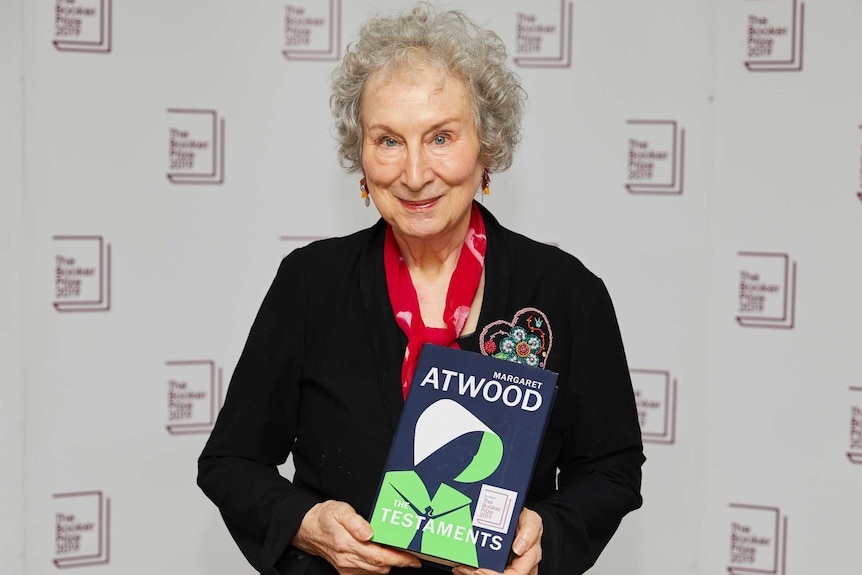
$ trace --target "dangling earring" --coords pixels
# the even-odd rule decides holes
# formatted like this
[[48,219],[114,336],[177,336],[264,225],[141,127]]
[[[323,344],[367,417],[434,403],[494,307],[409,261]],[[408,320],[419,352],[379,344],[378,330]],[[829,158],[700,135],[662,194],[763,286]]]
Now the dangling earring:
[[491,182],[489,169],[486,167],[483,172],[480,186],[481,186],[483,196],[484,195],[489,195],[490,192],[489,187],[490,180]]
[[360,181],[361,196],[364,200],[365,205],[367,208],[370,204],[370,200],[368,190],[367,191],[366,179],[364,176]]

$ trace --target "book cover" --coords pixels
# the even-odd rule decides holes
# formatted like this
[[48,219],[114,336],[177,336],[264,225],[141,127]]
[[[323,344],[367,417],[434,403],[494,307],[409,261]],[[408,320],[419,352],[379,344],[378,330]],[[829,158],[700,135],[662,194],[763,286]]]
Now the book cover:
[[519,515],[522,509],[555,394],[557,373],[466,351],[427,344],[423,348],[390,451],[370,521],[375,542],[411,551],[424,560],[443,565],[463,564],[502,572],[507,565]]

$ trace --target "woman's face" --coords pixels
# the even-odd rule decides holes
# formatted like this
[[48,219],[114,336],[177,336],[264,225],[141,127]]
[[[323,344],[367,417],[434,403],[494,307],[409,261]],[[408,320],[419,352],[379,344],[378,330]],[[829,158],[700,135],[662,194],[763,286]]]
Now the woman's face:
[[368,190],[380,214],[392,226],[397,237],[412,240],[446,240],[450,234],[466,234],[472,200],[481,180],[483,167],[479,162],[480,143],[473,116],[469,93],[460,80],[428,64],[408,69],[404,68],[372,75],[363,92],[361,120],[363,131],[362,162]]

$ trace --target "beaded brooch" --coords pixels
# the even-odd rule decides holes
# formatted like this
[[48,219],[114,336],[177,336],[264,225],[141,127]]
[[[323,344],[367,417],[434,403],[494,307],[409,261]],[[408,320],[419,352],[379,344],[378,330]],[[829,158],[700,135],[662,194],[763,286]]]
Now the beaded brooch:
[[479,338],[480,350],[485,355],[530,366],[544,368],[547,362],[552,343],[552,334],[549,322],[545,314],[536,308],[524,308],[515,313],[512,321],[498,320],[486,326],[481,332]]

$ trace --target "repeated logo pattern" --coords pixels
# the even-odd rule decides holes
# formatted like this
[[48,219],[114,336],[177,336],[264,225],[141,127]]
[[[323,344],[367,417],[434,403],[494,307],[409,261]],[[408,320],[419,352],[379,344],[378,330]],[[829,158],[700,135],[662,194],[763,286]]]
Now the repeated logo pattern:
[[673,120],[628,120],[627,178],[625,186],[629,193],[651,195],[679,195],[683,194],[684,178],[684,165],[685,131]]
[[676,430],[677,381],[668,371],[639,369],[631,369],[630,373],[634,390],[637,410],[641,428],[643,443],[671,445],[675,443]]
[[780,509],[776,507],[732,503],[730,507],[730,554],[727,570],[732,575],[774,574],[784,575],[786,566],[788,521],[786,516],[782,517]]
[[322,9],[321,5],[327,2],[307,0],[284,5],[284,24],[283,28],[284,42],[282,53],[285,59],[296,61],[319,61],[330,62],[337,61],[341,55],[341,26],[342,11],[341,0],[328,0],[328,9]]
[[[520,11],[516,13],[516,43],[513,52],[515,65],[524,68],[570,68],[572,61],[572,35],[573,3],[566,0],[560,0],[559,9],[556,14],[549,10],[542,10],[541,15],[535,12],[531,13]],[[540,8],[535,1],[529,8],[538,12]]]
[[742,327],[753,327],[787,329],[793,329],[795,321],[796,301],[796,263],[785,253],[751,252],[739,252],[740,262],[737,321]]
[[216,110],[204,109],[181,109],[175,108],[166,110],[170,115],[169,140],[169,170],[166,178],[174,184],[219,185],[225,182],[225,119],[218,117]]
[[167,386],[167,423],[166,428],[171,435],[205,434],[211,431],[223,402],[223,370],[210,360],[179,360],[165,362],[170,371]]
[[54,290],[54,308],[59,312],[102,312],[111,310],[111,246],[102,236],[90,235],[63,235],[52,237],[58,246],[55,257]]
[[[740,73],[803,72],[805,36],[816,39],[824,20],[819,12],[806,25],[804,0],[739,0],[731,25],[737,41],[728,55]],[[123,34],[132,24],[126,6],[121,3],[115,30],[112,0],[54,0],[42,12],[39,46],[57,62],[122,64],[117,59],[131,37]],[[115,236],[93,235],[54,235],[48,253],[37,267],[46,273],[46,259],[52,258],[52,308],[58,313],[96,313],[112,311],[112,243],[119,242]],[[796,323],[797,262],[787,253],[771,251],[738,251],[738,269],[728,270],[736,289],[734,320],[744,328],[795,329]],[[53,548],[46,537],[42,561],[51,560],[58,569],[104,565],[111,560],[111,500],[101,491],[58,493],[44,490],[36,497],[51,498]],[[626,192],[635,195],[684,195],[686,119],[656,120],[647,114],[626,122]],[[270,6],[268,26],[273,42],[267,49],[274,62],[337,62],[343,47],[342,0],[295,0]],[[225,119],[217,109],[169,108],[166,180],[175,185],[219,185],[225,183]],[[569,0],[539,0],[523,5],[503,26],[514,26],[513,65],[523,69],[571,69],[573,62],[573,2]],[[166,408],[164,424],[169,435],[207,434],[221,405],[224,390],[222,368],[213,360],[164,361]],[[777,507],[731,504],[729,573],[785,573],[788,520]],[[631,372],[644,443],[674,445],[676,438],[678,380],[671,371],[635,369]],[[550,328],[545,350],[538,346],[538,338],[516,317],[497,326],[501,330],[484,342],[483,348],[512,361],[534,362],[550,351]],[[848,402],[838,405],[839,443],[829,447],[842,459],[845,452],[853,472],[862,461],[862,387],[839,384],[848,393]],[[840,155],[846,159],[839,185],[845,202],[851,193],[862,202],[862,126],[842,119],[851,133]],[[324,236],[282,236],[276,249],[303,245]],[[803,294],[814,302],[813,286],[802,284]],[[156,151],[164,154],[164,131],[160,131]],[[155,163],[156,174],[162,174],[163,155]],[[86,54],[112,54],[111,58],[89,58]],[[698,167],[690,153],[689,170]],[[208,30],[200,29],[197,38],[206,37]],[[42,301],[42,312],[53,314]]]
[[55,20],[53,44],[58,51],[69,52],[100,53],[105,54],[112,52],[112,0],[55,0],[54,20]]
[[858,187],[857,196],[860,201],[862,201],[862,125],[859,125],[858,127],[860,139],[859,154],[859,164],[857,177],[858,179]]
[[850,403],[849,444],[849,449],[847,453],[849,461],[855,464],[862,464],[862,387],[850,387],[851,398]]
[[110,560],[110,499],[101,491],[85,491],[54,494],[54,554],[53,563],[58,568],[74,568],[108,564]]
[[746,0],[748,10],[746,23],[747,27],[747,38],[745,66],[750,72],[800,72],[803,67],[804,12],[805,5],[797,0]]

